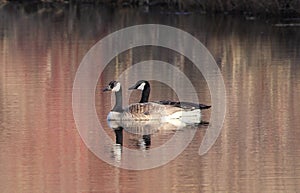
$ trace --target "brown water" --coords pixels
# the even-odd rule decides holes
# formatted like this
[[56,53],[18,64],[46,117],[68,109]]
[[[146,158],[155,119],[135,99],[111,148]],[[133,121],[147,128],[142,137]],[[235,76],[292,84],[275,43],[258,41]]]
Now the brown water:
[[[37,7],[26,7],[10,5],[2,5],[0,9],[0,103],[1,107],[0,114],[0,192],[169,192],[300,192],[300,35],[300,27],[275,27],[274,22],[256,21],[221,16],[215,17],[194,14],[190,15],[179,15],[155,13],[148,13],[143,10],[113,10],[106,8],[96,8],[86,5],[82,7],[48,8],[35,10]],[[198,155],[198,149],[206,130],[206,126],[199,126],[192,142],[182,154],[166,165],[154,169],[142,171],[134,171],[117,168],[102,161],[89,151],[81,139],[75,125],[72,112],[72,87],[76,71],[85,53],[99,40],[110,33],[124,27],[144,23],[159,23],[181,28],[197,37],[211,52],[221,69],[224,78],[227,94],[227,112],[221,135],[208,153],[203,156]],[[195,74],[195,68],[177,53],[171,53],[167,50],[145,47],[124,52],[105,69],[99,80],[96,96],[97,112],[103,125],[110,108],[110,94],[101,94],[100,89],[111,80],[117,78],[119,74],[132,64],[147,59],[159,59],[170,62],[179,60],[178,65],[190,78],[193,83],[201,85],[197,92],[202,103],[210,104],[210,95],[204,79],[199,72]],[[174,92],[163,84],[154,81],[151,97],[154,100],[163,98],[176,99]],[[153,135],[150,148],[158,146],[168,140],[173,134],[172,130]],[[139,137],[130,135],[125,132],[123,142],[125,146],[145,151],[139,143]],[[131,102],[139,100],[139,93],[135,92],[130,96]],[[107,134],[113,138],[115,133],[106,126]],[[204,114],[204,119],[209,119],[209,111]]]

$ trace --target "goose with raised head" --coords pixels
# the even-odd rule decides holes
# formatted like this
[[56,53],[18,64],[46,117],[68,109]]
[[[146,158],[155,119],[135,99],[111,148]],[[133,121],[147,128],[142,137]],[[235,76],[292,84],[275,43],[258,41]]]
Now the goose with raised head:
[[167,117],[170,118],[176,118],[177,114],[175,117],[170,117],[170,115],[174,115],[177,113],[182,111],[182,109],[180,108],[169,105],[163,105],[156,103],[152,102],[144,103],[136,103],[132,104],[125,108],[122,107],[122,87],[120,82],[116,81],[111,81],[103,90],[103,92],[110,91],[115,93],[116,101],[116,102],[113,108],[110,112],[107,117],[107,120],[111,121],[112,120],[130,120],[128,121],[137,120],[162,120]]
[[[210,108],[211,106],[189,102],[177,102],[168,100],[164,100],[162,101],[158,101],[152,102],[150,103],[155,103],[161,106],[166,107],[170,109],[177,109],[176,113],[171,113],[164,117],[170,120],[171,119],[180,119],[184,122],[189,124],[192,123],[201,123],[201,110]],[[139,80],[136,84],[129,88],[129,90],[137,89],[138,90],[142,90],[142,95],[139,103],[143,104],[145,103],[149,103],[150,87],[150,85],[148,81],[144,80]]]
[[[204,109],[208,109],[212,106],[202,104],[198,104],[190,102],[180,102],[167,100],[164,100],[160,101],[156,101],[154,102],[163,105],[168,105],[185,109],[200,109],[200,110]],[[134,89],[143,91],[142,92],[142,95],[139,103],[148,103],[149,101],[150,89],[150,85],[148,81],[144,80],[139,80],[136,84],[129,88],[129,90],[134,90]]]

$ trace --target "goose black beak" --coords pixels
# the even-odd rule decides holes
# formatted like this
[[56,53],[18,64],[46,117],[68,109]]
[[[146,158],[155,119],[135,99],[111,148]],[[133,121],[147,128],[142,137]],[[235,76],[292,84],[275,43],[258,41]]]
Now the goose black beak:
[[128,89],[128,90],[132,90],[136,89],[136,85],[133,85],[133,86]]
[[108,87],[110,86],[103,88],[102,90],[103,92],[110,91],[112,90]]

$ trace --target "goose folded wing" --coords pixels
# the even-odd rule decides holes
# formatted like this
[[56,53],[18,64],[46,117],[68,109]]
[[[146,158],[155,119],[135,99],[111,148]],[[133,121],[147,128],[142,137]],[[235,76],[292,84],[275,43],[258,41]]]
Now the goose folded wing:
[[203,104],[200,104],[189,102],[172,101],[168,100],[163,100],[161,101],[157,101],[157,103],[165,105],[169,105],[185,109],[209,109],[211,106]]

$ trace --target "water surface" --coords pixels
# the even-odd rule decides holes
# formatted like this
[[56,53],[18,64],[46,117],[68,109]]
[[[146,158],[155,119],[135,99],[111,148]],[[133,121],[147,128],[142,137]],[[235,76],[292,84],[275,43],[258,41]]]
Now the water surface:
[[[300,27],[278,27],[273,21],[247,20],[226,16],[208,16],[195,14],[185,15],[160,14],[159,12],[149,13],[143,10],[96,8],[86,4],[82,7],[46,8],[36,10],[8,4],[0,8],[0,74],[0,127],[0,188],[1,192],[250,192],[300,192],[300,119],[300,77]],[[199,126],[193,140],[184,152],[168,164],[155,169],[140,171],[126,170],[114,167],[98,159],[85,145],[81,139],[76,128],[72,112],[72,87],[76,71],[84,55],[96,42],[108,34],[124,27],[145,23],[156,23],[169,25],[183,29],[198,38],[210,51],[219,65],[225,81],[227,102],[227,112],[221,135],[207,154],[203,156],[198,156],[198,149],[207,127]],[[135,63],[151,59],[162,60],[173,64],[186,73],[195,87],[201,103],[211,104],[210,93],[203,77],[189,61],[178,54],[166,49],[150,47],[129,49],[109,64],[99,78],[96,93],[96,105],[98,116],[109,136],[115,139],[115,132],[106,125],[106,116],[111,108],[111,95],[99,92],[109,81],[117,78],[122,72]],[[160,82],[152,81],[151,100],[158,100],[162,98],[178,99],[173,90]],[[123,141],[124,146],[142,151],[147,151],[139,136],[124,132]],[[160,146],[174,134],[172,130],[155,134],[151,138],[151,148]],[[138,101],[140,92],[130,94],[130,102]],[[210,110],[204,113],[204,119],[209,120]]]

